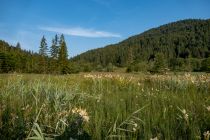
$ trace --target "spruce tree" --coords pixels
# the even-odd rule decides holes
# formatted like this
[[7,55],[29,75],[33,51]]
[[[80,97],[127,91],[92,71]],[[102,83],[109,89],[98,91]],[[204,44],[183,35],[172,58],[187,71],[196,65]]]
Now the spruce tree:
[[52,59],[58,59],[59,47],[58,41],[58,37],[56,33],[54,40],[53,38],[52,43],[52,45],[50,49],[50,55]]
[[65,40],[63,33],[60,38],[60,46],[58,60],[60,67],[61,73],[66,74],[64,73],[68,73],[68,55],[67,48]]
[[58,37],[56,33],[55,38],[52,39],[52,44],[50,50],[50,55],[51,59],[50,64],[50,71],[53,73],[57,73],[58,71],[58,61],[59,49],[60,45],[59,47]]
[[16,46],[16,48],[20,50],[21,48],[21,46],[19,42],[18,42]]
[[47,43],[45,37],[43,36],[40,43],[39,55],[41,56],[40,59],[40,64],[39,62],[40,67],[39,72],[42,73],[46,73],[48,71],[47,68],[47,52],[48,48],[47,47]]
[[155,60],[153,70],[155,72],[163,72],[166,67],[166,64],[163,53],[157,53],[155,56]]
[[39,54],[42,56],[47,56],[47,51],[48,50],[47,46],[48,48],[47,43],[45,37],[43,36],[40,43]]

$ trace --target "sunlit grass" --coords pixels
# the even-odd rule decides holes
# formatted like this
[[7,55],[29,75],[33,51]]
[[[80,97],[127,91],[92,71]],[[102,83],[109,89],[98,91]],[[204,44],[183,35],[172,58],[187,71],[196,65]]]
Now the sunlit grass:
[[91,73],[89,74],[82,74],[62,76],[44,75],[20,75],[16,74],[8,75],[0,75],[0,138],[4,139],[9,137],[13,139],[21,139],[25,138],[34,139],[43,139],[50,138],[63,139],[76,138],[81,139],[85,137],[87,139],[145,139],[147,140],[152,138],[163,139],[200,139],[205,137],[209,138],[210,122],[210,76],[206,74],[177,74],[161,75],[131,74]]

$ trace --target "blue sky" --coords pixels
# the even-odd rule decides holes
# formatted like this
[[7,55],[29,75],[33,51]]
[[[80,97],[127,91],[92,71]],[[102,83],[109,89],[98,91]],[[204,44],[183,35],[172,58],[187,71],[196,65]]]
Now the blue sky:
[[0,38],[14,45],[19,41],[23,49],[38,51],[40,42],[42,36],[45,35],[49,46],[51,45],[51,41],[56,33],[60,34],[63,33],[65,37],[68,46],[69,54],[71,57],[91,49],[105,46],[106,45],[116,43],[128,37],[142,32],[148,29],[159,26],[166,23],[188,18],[195,18],[206,19],[210,18],[210,0],[0,0]]

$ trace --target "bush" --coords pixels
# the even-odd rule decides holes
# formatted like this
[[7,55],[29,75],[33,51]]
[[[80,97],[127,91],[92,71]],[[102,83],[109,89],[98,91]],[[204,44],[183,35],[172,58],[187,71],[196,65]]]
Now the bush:
[[164,71],[166,68],[166,62],[163,54],[161,53],[157,53],[159,54],[156,54],[155,58],[154,65],[151,71],[156,73],[160,73],[164,72]]
[[101,65],[97,65],[95,70],[99,72],[100,72],[104,71],[103,67]]
[[201,64],[201,70],[203,71],[210,72],[210,57],[209,57],[205,59],[204,59]]
[[107,72],[113,72],[114,71],[114,67],[112,63],[109,63],[106,69]]
[[129,73],[134,71],[134,67],[131,65],[130,65],[126,68],[126,72]]
[[135,72],[143,71],[147,71],[148,69],[148,64],[145,62],[142,62],[135,64],[133,69],[134,69]]

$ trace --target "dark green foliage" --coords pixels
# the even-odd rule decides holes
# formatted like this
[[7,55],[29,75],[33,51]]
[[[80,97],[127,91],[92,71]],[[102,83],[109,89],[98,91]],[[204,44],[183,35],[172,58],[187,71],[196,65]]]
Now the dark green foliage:
[[109,63],[106,69],[107,72],[113,72],[114,70],[114,65],[113,67],[112,63]]
[[148,65],[146,62],[142,62],[134,64],[134,71],[136,72],[143,71],[141,72],[147,71],[149,66]]
[[100,72],[104,71],[103,67],[99,64],[100,65],[97,65],[95,70],[99,72]]
[[3,41],[0,40],[0,73],[18,72],[23,73],[51,73],[56,74],[60,73],[62,74],[66,74],[72,71],[73,70],[69,68],[69,62],[67,52],[67,48],[64,37],[65,36],[61,35],[61,39],[59,42],[58,37],[57,34],[53,40],[52,45],[50,49],[50,56],[48,56],[47,42],[44,36],[42,38],[40,44],[39,54],[31,52],[31,51],[22,50],[21,47],[20,43],[17,43],[16,47],[12,46],[10,46],[7,42]]
[[[95,65],[95,66],[100,65],[106,67],[110,63],[114,64],[113,65],[122,67],[132,65],[138,62],[143,62],[149,65],[155,58],[155,54],[162,53],[164,58],[166,58],[166,64],[168,64],[176,70],[197,71],[199,66],[198,62],[205,58],[209,57],[210,51],[210,20],[199,20],[189,19],[167,24],[159,27],[151,29],[143,33],[129,38],[117,44],[106,46],[107,47],[91,50],[86,52],[73,58],[72,61],[79,62],[87,63],[91,63]],[[175,66],[171,65],[176,62]],[[190,62],[193,61],[199,61],[197,62]]]
[[87,72],[91,72],[93,68],[93,66],[89,63],[85,63],[87,64],[83,64],[82,67],[81,71]]
[[126,70],[127,73],[133,72],[134,71],[134,67],[131,65],[129,65]]
[[79,66],[75,63],[70,63],[68,67],[69,69],[68,73],[71,74],[75,73],[79,73],[80,71],[80,70]]
[[17,47],[20,51],[21,47],[21,46],[19,42],[18,42],[16,46],[16,49]]
[[40,45],[39,54],[42,56],[47,56],[47,51],[48,50],[47,46],[48,48],[45,37],[43,36],[41,40]]
[[58,41],[58,37],[56,34],[55,37],[52,41],[52,44],[50,50],[50,54],[51,58],[56,59],[58,59],[59,47]]
[[[15,47],[11,46],[7,43],[5,41],[1,41],[0,39],[0,72],[3,73],[13,72],[32,73],[38,73],[39,67],[39,63],[40,55],[36,53],[34,53],[30,51],[21,50],[19,47]],[[19,46],[18,44],[17,46]]]
[[66,74],[68,67],[68,55],[66,43],[64,37],[64,35],[61,35],[60,42],[60,47],[58,55],[58,62],[62,73],[65,74]]
[[166,68],[166,62],[163,54],[161,53],[157,53],[159,54],[156,54],[153,68],[152,69],[153,72],[160,72],[158,73],[164,72],[164,71]]
[[204,59],[201,64],[202,66],[201,65],[201,70],[204,71],[210,72],[210,57],[209,57],[205,59]]
[[43,36],[40,43],[39,54],[41,56],[39,60],[39,73],[48,73],[47,62],[47,54],[48,48],[46,40],[44,36]]

